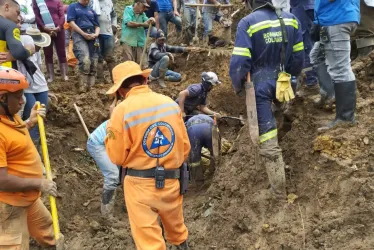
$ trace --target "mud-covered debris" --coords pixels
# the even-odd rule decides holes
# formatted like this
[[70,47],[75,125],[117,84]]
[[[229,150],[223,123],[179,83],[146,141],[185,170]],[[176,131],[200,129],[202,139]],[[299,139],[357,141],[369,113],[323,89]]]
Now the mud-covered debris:
[[96,231],[100,229],[100,224],[96,221],[94,220],[90,222],[90,225],[91,229],[95,230]]
[[293,204],[298,197],[296,194],[292,193],[290,193],[287,197],[287,201],[289,204]]
[[369,138],[368,137],[364,137],[363,141],[365,145],[369,145]]
[[213,212],[214,208],[214,206],[209,207],[203,214],[203,218],[204,216],[205,218],[210,216]]

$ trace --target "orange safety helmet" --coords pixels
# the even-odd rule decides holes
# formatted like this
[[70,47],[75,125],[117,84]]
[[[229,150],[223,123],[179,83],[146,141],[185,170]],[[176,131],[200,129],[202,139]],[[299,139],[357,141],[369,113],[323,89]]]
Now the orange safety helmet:
[[26,89],[30,86],[27,80],[25,75],[24,75],[20,72],[14,69],[6,67],[0,66],[0,93],[15,92],[19,90]]

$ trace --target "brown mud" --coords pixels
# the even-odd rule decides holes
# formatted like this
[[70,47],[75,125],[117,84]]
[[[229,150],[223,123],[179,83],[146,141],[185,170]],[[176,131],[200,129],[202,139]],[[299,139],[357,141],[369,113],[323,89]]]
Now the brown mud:
[[[280,143],[285,161],[289,167],[287,171],[287,191],[291,195],[288,202],[274,202],[268,190],[269,186],[265,169],[260,163],[257,168],[254,161],[254,152],[247,127],[233,121],[220,121],[221,135],[233,143],[233,147],[223,159],[213,175],[209,177],[203,190],[190,192],[185,196],[184,209],[186,223],[190,233],[189,238],[191,249],[239,250],[243,249],[279,250],[316,249],[335,250],[374,249],[374,162],[374,120],[373,116],[374,102],[374,79],[371,74],[373,67],[370,56],[353,62],[358,79],[357,125],[350,127],[340,127],[322,134],[317,134],[317,128],[333,119],[335,113],[314,108],[312,104],[313,98],[297,99],[291,108],[293,117],[291,125],[280,127],[281,135]],[[74,102],[78,105],[90,131],[94,129],[107,118],[108,108],[111,101],[105,94],[110,85],[98,84],[88,93],[77,95],[74,86],[78,78],[71,76],[69,82],[57,81],[49,86],[59,99],[52,103],[48,113],[47,135],[52,166],[61,197],[57,199],[61,230],[66,240],[66,249],[72,250],[95,249],[135,249],[124,204],[122,187],[118,188],[115,211],[115,222],[110,222],[100,217],[100,205],[102,185],[102,175],[85,149],[86,136],[73,107]],[[167,83],[168,89],[160,89],[152,82],[151,89],[174,98],[189,84],[199,82],[202,71],[216,71],[223,83],[210,93],[208,100],[210,108],[227,115],[237,116],[246,114],[244,98],[238,98],[233,92],[228,74],[229,56],[225,53],[208,55],[204,53],[177,56],[174,68],[184,76],[181,84]],[[39,248],[33,243],[32,249]]]

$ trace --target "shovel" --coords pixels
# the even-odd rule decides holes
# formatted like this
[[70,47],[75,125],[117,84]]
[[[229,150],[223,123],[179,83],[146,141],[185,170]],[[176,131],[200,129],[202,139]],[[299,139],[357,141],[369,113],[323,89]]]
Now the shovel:
[[254,146],[255,154],[255,165],[258,170],[259,158],[259,131],[257,113],[256,101],[255,92],[254,86],[250,79],[250,73],[248,73],[247,76],[247,81],[245,86],[246,96],[247,117],[248,121],[250,137]]
[[86,125],[80,112],[78,107],[74,102],[74,107],[78,116],[83,127],[86,133],[87,137],[91,136],[90,135],[90,134]]
[[214,115],[214,123],[212,127],[212,145],[214,160],[214,164],[211,164],[211,171],[212,173],[215,169],[216,164],[218,164],[220,160],[220,147],[221,149],[220,140],[220,136],[216,118]]
[[[44,122],[43,118],[39,115],[37,115],[38,124],[40,135],[42,151],[44,164],[46,172],[46,175],[47,179],[52,181],[52,171],[51,169],[49,156],[46,137]],[[59,241],[60,235],[60,229],[58,220],[58,216],[56,202],[56,198],[50,195],[49,197],[50,203],[52,220],[54,232],[55,239],[59,244],[56,245],[56,249],[63,249],[63,242],[61,242],[61,238]],[[36,102],[38,110],[41,107],[40,102]]]
[[141,69],[143,69],[142,66],[144,59],[147,46],[148,41],[149,39],[152,26],[152,23],[150,23],[148,27],[147,35],[146,38],[143,49],[142,54],[140,59],[140,63],[139,64]]

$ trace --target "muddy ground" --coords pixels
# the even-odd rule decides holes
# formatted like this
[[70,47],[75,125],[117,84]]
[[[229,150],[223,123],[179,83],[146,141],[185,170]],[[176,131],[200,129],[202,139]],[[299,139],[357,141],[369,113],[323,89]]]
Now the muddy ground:
[[[313,108],[313,98],[297,99],[292,108],[292,122],[280,124],[280,143],[285,161],[289,167],[287,171],[287,191],[291,195],[288,202],[275,202],[269,194],[267,176],[263,166],[254,163],[254,150],[247,127],[233,121],[221,121],[219,125],[222,136],[234,143],[230,153],[226,154],[213,175],[209,177],[205,188],[198,192],[194,191],[185,195],[184,210],[185,220],[190,233],[189,240],[191,249],[244,250],[252,249],[275,250],[319,249],[332,250],[374,249],[373,199],[374,195],[374,120],[373,116],[374,100],[374,87],[372,58],[368,57],[354,61],[354,68],[358,78],[357,125],[350,127],[340,127],[322,134],[317,134],[317,128],[334,118],[334,112]],[[73,107],[74,102],[78,105],[91,132],[107,118],[110,99],[104,94],[110,85],[98,84],[87,94],[76,94],[74,87],[77,77],[71,76],[68,83],[58,80],[49,87],[58,96],[58,101],[53,101],[48,113],[47,134],[52,165],[61,196],[57,201],[60,219],[60,226],[66,240],[66,249],[72,250],[95,249],[135,249],[124,204],[122,187],[118,188],[115,212],[116,223],[110,223],[100,217],[100,204],[102,185],[102,176],[96,165],[85,150],[86,136]],[[216,71],[223,84],[213,90],[209,97],[209,107],[226,115],[238,116],[246,114],[245,99],[234,96],[228,75],[229,49],[222,49],[223,53],[203,53],[177,56],[174,68],[184,75],[181,84],[167,83],[168,89],[159,89],[157,85],[150,84],[154,90],[175,98],[180,91],[190,84],[199,82],[201,71]],[[39,249],[33,244],[32,249]]]

